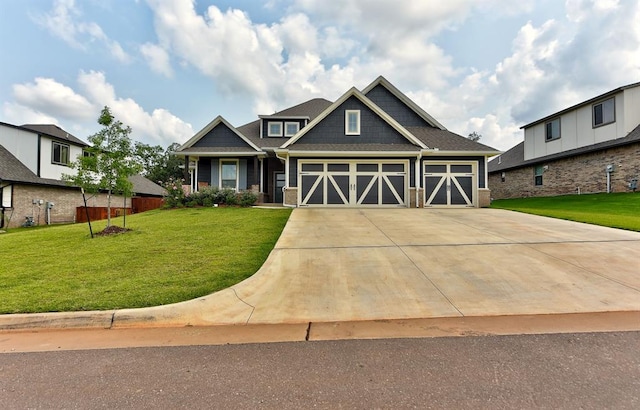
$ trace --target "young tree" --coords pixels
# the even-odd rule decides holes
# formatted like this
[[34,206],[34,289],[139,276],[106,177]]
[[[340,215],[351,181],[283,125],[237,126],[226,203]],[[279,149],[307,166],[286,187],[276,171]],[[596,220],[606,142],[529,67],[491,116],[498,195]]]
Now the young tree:
[[99,132],[87,138],[92,146],[85,149],[85,153],[72,164],[72,168],[77,172],[72,175],[64,175],[63,178],[75,185],[83,188],[89,192],[96,192],[100,190],[106,190],[108,194],[107,201],[107,212],[108,216],[107,227],[111,226],[111,196],[113,192],[127,196],[132,196],[132,184],[128,178],[133,175],[140,172],[141,166],[136,162],[134,149],[130,138],[131,128],[116,120],[109,108],[105,105],[97,122],[104,127]]

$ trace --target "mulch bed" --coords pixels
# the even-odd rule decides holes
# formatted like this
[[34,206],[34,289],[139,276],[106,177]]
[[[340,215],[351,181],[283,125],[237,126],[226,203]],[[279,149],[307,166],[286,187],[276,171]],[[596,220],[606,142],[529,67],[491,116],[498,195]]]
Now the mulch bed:
[[130,231],[130,229],[116,226],[111,226],[106,228],[102,231],[95,234],[97,236],[107,236],[121,234]]

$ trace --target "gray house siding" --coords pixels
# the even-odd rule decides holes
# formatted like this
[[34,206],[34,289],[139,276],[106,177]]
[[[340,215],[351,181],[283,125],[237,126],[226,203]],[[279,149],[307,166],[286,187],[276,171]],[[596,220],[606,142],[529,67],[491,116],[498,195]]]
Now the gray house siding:
[[[359,100],[355,97],[351,97],[333,111],[305,135],[296,142],[302,144],[407,144],[408,140]],[[360,135],[345,135],[345,110],[360,110]],[[295,142],[290,148],[295,149]]]
[[378,85],[371,90],[365,95],[372,101],[403,126],[432,126],[412,110],[404,103],[383,86]]
[[237,147],[244,151],[254,151],[254,149],[229,128],[225,125],[221,123],[210,131],[193,145],[193,147]]

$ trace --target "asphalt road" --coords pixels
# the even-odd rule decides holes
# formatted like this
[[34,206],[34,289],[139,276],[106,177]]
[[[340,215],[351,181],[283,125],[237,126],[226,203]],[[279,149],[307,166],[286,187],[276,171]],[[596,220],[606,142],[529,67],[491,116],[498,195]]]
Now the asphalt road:
[[615,408],[640,409],[640,332],[621,332],[507,336],[331,341],[234,345],[133,348],[0,354],[0,409],[182,408],[276,408],[280,409],[323,408]]

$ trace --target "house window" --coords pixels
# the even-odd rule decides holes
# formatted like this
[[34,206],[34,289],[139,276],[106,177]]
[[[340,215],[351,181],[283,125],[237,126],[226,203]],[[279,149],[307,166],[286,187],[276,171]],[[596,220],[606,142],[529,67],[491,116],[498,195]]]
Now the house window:
[[299,130],[300,124],[297,122],[285,122],[285,136],[289,137],[295,135]]
[[546,131],[545,136],[546,141],[550,141],[552,140],[559,139],[561,134],[560,133],[560,118],[557,118],[545,124]]
[[360,110],[345,110],[345,135],[360,135]]
[[593,127],[596,127],[615,122],[615,98],[611,98],[601,102],[593,105]]
[[543,184],[543,175],[544,169],[543,165],[536,165],[534,169],[534,185],[537,186],[542,186]]
[[280,137],[283,135],[282,128],[282,123],[280,122],[268,122],[268,136],[271,137]]
[[237,190],[238,174],[238,160],[221,160],[220,163],[220,179],[221,177],[220,186],[223,189],[228,188],[232,189]]
[[69,145],[59,143],[54,141],[52,144],[52,164],[67,165],[69,164],[69,153],[70,149]]
[[91,152],[87,150],[83,150],[83,157],[95,157],[95,153]]

